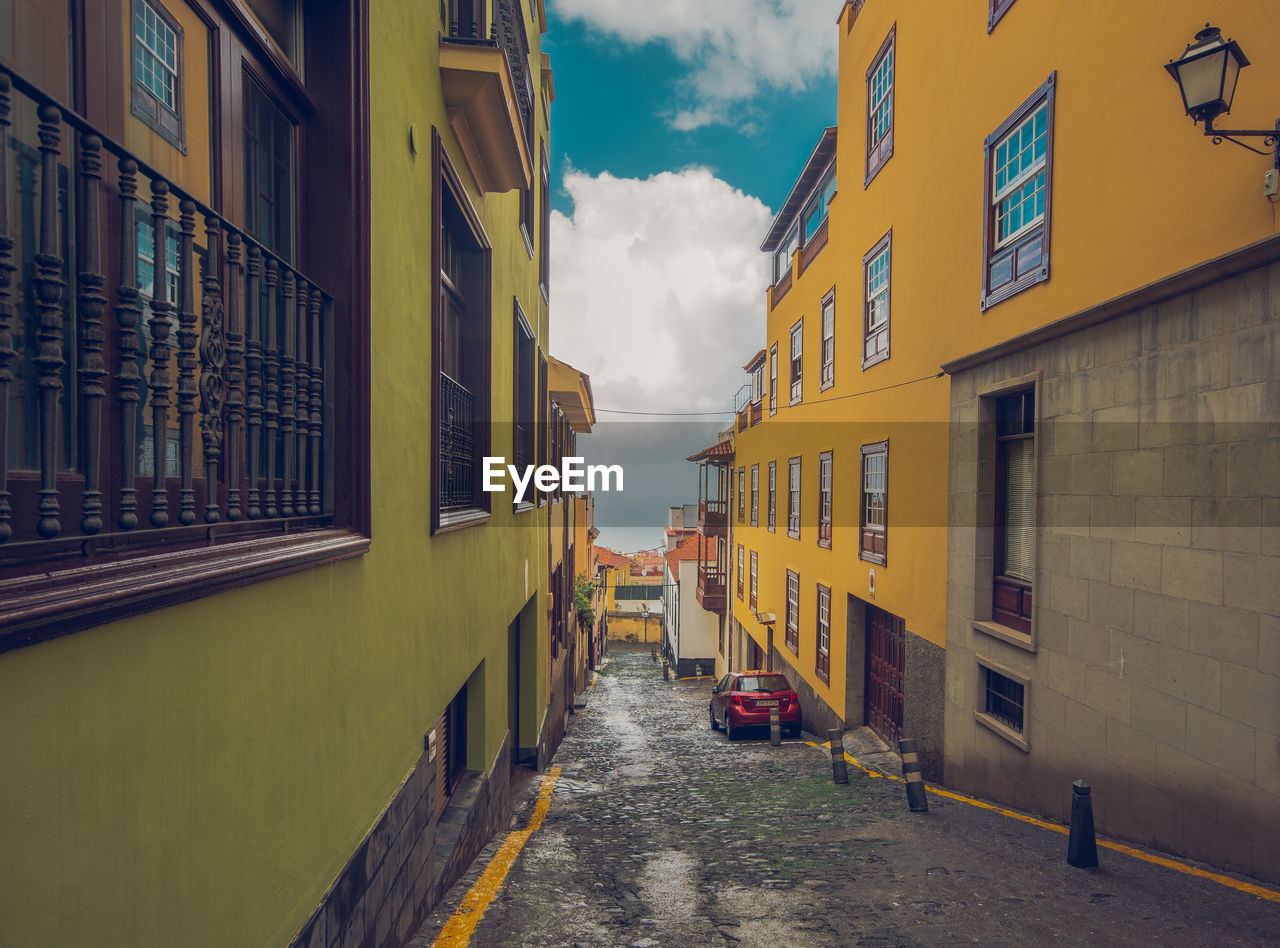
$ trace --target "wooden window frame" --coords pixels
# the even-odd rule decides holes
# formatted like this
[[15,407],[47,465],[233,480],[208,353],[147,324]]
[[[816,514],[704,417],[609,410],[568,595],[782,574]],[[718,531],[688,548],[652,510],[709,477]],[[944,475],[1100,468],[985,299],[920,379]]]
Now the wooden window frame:
[[[181,153],[186,156],[184,92],[184,32],[180,24],[158,0],[131,0],[129,27],[130,45],[129,69],[130,77],[130,113]],[[176,35],[176,70],[174,94],[175,103],[172,108],[161,102],[154,92],[140,82],[134,70],[137,56],[136,19],[139,6],[147,6]],[[162,111],[171,115],[177,129],[167,128],[161,118]]]
[[[979,307],[983,311],[1049,279],[1050,273],[1056,79],[1056,70],[984,141],[984,194],[982,294]],[[1037,111],[1042,104],[1047,106],[1046,118],[1044,208],[1042,220],[1003,246],[996,246],[996,213],[993,174],[994,153],[1007,136]],[[1010,278],[993,286],[992,270],[1007,261],[1010,267]]]
[[776,461],[769,461],[768,466],[768,485],[767,528],[768,532],[776,532]]
[[778,352],[778,346],[776,342],[770,347],[769,354],[769,370],[770,374],[769,387],[769,415],[775,415],[777,411]]
[[750,580],[749,605],[753,611],[757,609],[758,589],[758,558],[757,551],[750,551],[750,565],[749,576]]
[[[866,72],[866,147],[864,189],[868,187],[893,154],[894,140],[894,125],[896,117],[896,78],[897,74],[896,51],[896,24],[893,25]],[[882,63],[892,55],[892,75],[885,100],[889,111],[889,128],[881,137],[873,140],[875,116],[873,112],[873,80]]]
[[[999,394],[992,399],[997,421],[995,444],[993,542],[991,615],[993,623],[1027,635],[1031,635],[1034,600],[1034,581],[1006,575],[1008,498],[1007,491],[1008,470],[1007,445],[1014,442],[1031,441],[1032,493],[1036,492],[1036,394],[1034,388],[1021,388]],[[1015,398],[1021,407],[1017,430],[1001,432],[1001,406],[1013,405]],[[1035,503],[1032,507],[1032,571],[1034,576]]]
[[[834,286],[822,299],[820,313],[820,392],[832,388],[834,384],[834,354],[835,319],[834,306],[835,291]],[[828,335],[828,312],[830,316],[830,335]]]
[[[121,525],[128,511],[117,499],[122,489],[119,411],[109,377],[96,444],[86,448],[84,430],[60,429],[59,440],[70,438],[82,463],[96,450],[95,472],[102,502],[94,528],[85,527],[86,469],[53,471],[61,530],[36,539],[37,517],[29,517],[31,538],[26,537],[26,497],[41,487],[40,472],[10,467],[6,484],[12,503],[12,541],[0,545],[0,653],[363,555],[370,549],[372,530],[370,402],[370,146],[368,101],[360,97],[369,62],[366,1],[354,0],[318,14],[318,32],[333,37],[331,72],[300,93],[329,125],[328,161],[315,164],[308,180],[298,181],[300,205],[314,192],[328,192],[325,236],[301,241],[298,275],[325,274],[320,292],[321,375],[325,408],[320,425],[325,444],[318,469],[319,514],[306,512],[248,517],[244,487],[249,478],[243,452],[237,465],[240,497],[233,504],[225,481],[232,424],[225,429],[217,498],[210,498],[198,418],[192,443],[196,520],[184,523],[180,479],[165,485],[169,523],[147,527],[144,476],[132,471],[138,502],[134,527]],[[115,317],[123,255],[136,252],[135,213],[150,202],[150,183],[158,178],[168,183],[168,220],[175,221],[184,200],[194,204],[193,283],[202,284],[198,257],[209,259],[208,221],[218,222],[217,277],[224,307],[237,300],[244,321],[250,239],[240,221],[242,193],[217,189],[225,171],[244,158],[232,144],[214,135],[210,164],[216,199],[209,204],[141,161],[135,179],[137,204],[122,218],[115,179],[121,155],[139,160],[101,131],[120,119],[104,103],[131,99],[132,57],[109,88],[90,88],[82,114],[65,109],[59,140],[72,201],[55,213],[68,223],[75,242],[59,231],[60,267],[83,268],[82,248],[97,242],[105,308],[101,318],[106,337],[97,339],[108,376],[123,364],[116,342]],[[93,191],[99,213],[96,240],[90,242],[88,179],[75,156],[91,134],[99,138],[101,174]],[[63,289],[63,343],[79,356],[82,341],[76,337],[84,297]],[[83,51],[91,69],[102,64],[102,50],[84,33],[100,12],[91,4],[89,21],[74,17],[69,49]],[[32,109],[51,100],[16,69],[9,95]],[[221,73],[210,93],[234,118],[240,116],[228,74]],[[228,5],[224,21],[193,5],[193,11],[212,28],[233,34],[237,8]],[[169,397],[180,400],[181,371],[171,352]],[[60,409],[82,396],[75,381],[60,393]],[[77,52],[71,86],[83,85],[87,69]],[[129,33],[122,50],[133,51],[133,7],[126,3]],[[235,50],[257,56],[250,40],[236,34]],[[232,264],[232,234],[240,237],[240,264]],[[248,443],[243,417],[238,439],[243,449]],[[176,329],[181,300],[170,300]],[[339,34],[331,20],[353,27]],[[143,326],[152,314],[144,307],[139,316]],[[169,423],[176,426],[180,412],[171,409]],[[239,391],[245,380],[225,379]],[[126,225],[134,236],[120,239]]]
[[[803,484],[802,477],[802,461],[800,457],[793,457],[788,459],[788,509],[787,532],[788,537],[798,539],[801,535],[801,527],[800,520],[801,516]],[[797,483],[796,490],[792,491],[793,469],[795,473],[794,478]]]
[[[433,189],[432,210],[432,263],[431,280],[432,302],[432,404],[431,535],[481,525],[490,519],[490,493],[480,488],[480,459],[489,454],[489,437],[491,433],[492,269],[492,247],[461,179],[446,151],[438,131],[433,128],[433,180],[438,185]],[[440,483],[441,457],[440,381],[443,376],[443,327],[440,236],[444,222],[443,202],[447,194],[459,211],[462,224],[479,247],[480,296],[471,308],[479,314],[480,323],[477,343],[481,351],[472,357],[478,367],[474,393],[475,405],[474,456],[477,462],[473,478],[472,505],[453,511],[441,509]]]
[[818,476],[819,480],[817,542],[818,546],[829,550],[832,546],[832,515],[834,486],[833,467],[833,452],[829,450],[819,454]]
[[736,505],[737,519],[738,523],[745,523],[746,501],[746,471],[745,467],[739,467],[737,473],[737,500]]
[[[892,276],[893,264],[892,241],[893,232],[891,228],[863,257],[863,319],[862,365],[863,371],[890,358],[890,334],[892,314]],[[882,256],[887,255],[886,281],[884,291],[884,307],[886,311],[883,325],[873,329],[871,324],[872,304],[869,282],[871,265]],[[875,352],[868,355],[872,341],[876,341]],[[880,339],[884,342],[881,348]]]
[[786,572],[786,605],[785,644],[792,653],[798,657],[799,653],[799,574],[789,568]]
[[[830,684],[830,662],[831,588],[819,583],[816,587],[815,627],[816,631],[815,672],[824,683]],[[826,618],[825,627],[823,621],[824,603],[825,605]]]
[[743,544],[737,544],[736,572],[736,596],[739,600],[743,599],[744,589],[744,574],[745,570],[744,549]]
[[1012,6],[1016,0],[989,0],[989,14],[987,28],[987,33],[990,34],[998,23]]
[[[790,398],[789,405],[793,406],[803,401],[803,317],[791,327],[789,335]],[[797,338],[799,342],[798,351],[796,342]]]
[[[887,564],[888,487],[889,483],[887,458],[888,454],[889,442],[886,440],[864,445],[860,448],[861,460],[859,490],[859,520],[860,524],[859,559],[881,565]],[[867,463],[869,457],[884,457],[884,525],[867,524],[867,492],[866,488]]]
[[759,464],[757,463],[751,466],[750,491],[750,525],[756,528],[759,524]]

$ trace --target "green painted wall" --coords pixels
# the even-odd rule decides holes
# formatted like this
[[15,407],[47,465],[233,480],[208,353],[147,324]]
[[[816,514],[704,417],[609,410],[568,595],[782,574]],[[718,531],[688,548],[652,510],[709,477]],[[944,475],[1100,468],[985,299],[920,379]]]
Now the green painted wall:
[[[466,167],[445,119],[438,69],[439,4],[381,0],[373,5],[371,33],[372,175],[373,544],[365,557],[163,610],[0,656],[0,823],[7,857],[0,862],[0,946],[285,945],[341,869],[421,751],[424,733],[464,682],[473,681],[471,765],[491,766],[506,732],[507,626],[530,598],[522,654],[538,664],[522,671],[524,743],[530,743],[546,713],[546,507],[515,517],[497,495],[490,525],[430,539],[430,128],[438,126],[460,172]],[[511,297],[519,297],[546,350],[547,314],[518,225],[518,195],[472,196],[493,246],[493,405],[496,418],[509,421],[512,401]],[[418,126],[420,154],[409,152],[409,123]],[[525,23],[538,64],[538,21]]]

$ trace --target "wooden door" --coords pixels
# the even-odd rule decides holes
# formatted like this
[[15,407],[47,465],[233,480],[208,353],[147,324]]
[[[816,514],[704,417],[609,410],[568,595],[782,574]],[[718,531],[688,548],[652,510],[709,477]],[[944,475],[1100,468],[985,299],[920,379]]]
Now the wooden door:
[[867,724],[875,731],[895,750],[901,734],[903,719],[904,637],[904,623],[902,619],[872,606],[867,606],[866,715]]

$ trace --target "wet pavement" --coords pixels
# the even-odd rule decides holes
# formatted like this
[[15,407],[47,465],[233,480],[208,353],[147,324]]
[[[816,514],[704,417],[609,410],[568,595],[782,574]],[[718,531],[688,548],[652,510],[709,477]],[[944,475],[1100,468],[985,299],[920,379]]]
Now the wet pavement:
[[[1104,849],[1099,870],[1074,869],[1065,863],[1066,836],[931,794],[928,815],[908,812],[903,784],[866,775],[851,765],[849,786],[833,784],[829,753],[813,735],[773,748],[766,732],[733,742],[707,726],[710,680],[665,682],[648,651],[616,647],[554,759],[561,770],[545,821],[532,835],[470,942],[480,946],[621,946],[748,945],[801,946],[982,944],[1130,944],[1211,945],[1280,943],[1280,904]],[[428,947],[502,842],[495,839],[409,944]],[[865,728],[846,736],[846,748],[860,760],[890,768],[895,760]],[[512,825],[525,826],[539,782],[523,786],[524,806]]]

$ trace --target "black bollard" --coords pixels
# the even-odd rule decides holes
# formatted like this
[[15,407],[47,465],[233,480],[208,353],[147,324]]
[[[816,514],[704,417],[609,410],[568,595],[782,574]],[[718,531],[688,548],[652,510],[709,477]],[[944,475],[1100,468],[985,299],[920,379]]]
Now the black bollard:
[[1073,787],[1069,838],[1067,860],[1070,866],[1082,868],[1093,868],[1099,866],[1094,826],[1090,786],[1081,779],[1074,782]]
[[777,708],[770,709],[770,743],[774,746],[780,746],[781,742],[781,737],[780,714]]
[[830,742],[834,784],[849,784],[848,775],[842,741],[842,729],[828,729],[828,737]]
[[656,662],[658,657],[657,651],[657,647],[655,646],[651,648],[651,654],[652,660]]
[[898,744],[902,762],[902,772],[905,780],[908,805],[911,812],[928,812],[928,804],[919,761],[917,740],[913,739],[901,739]]
[[665,682],[670,680],[670,668],[665,659],[662,663],[663,677]]

